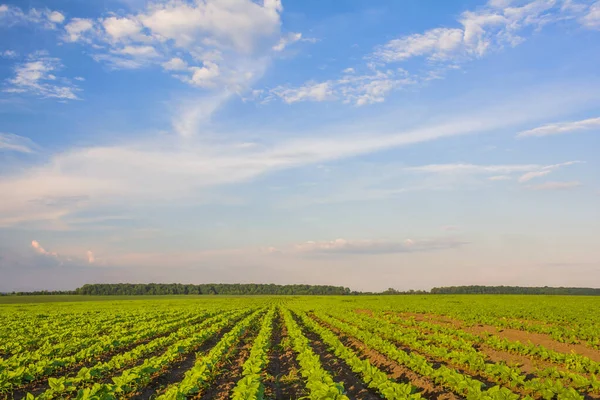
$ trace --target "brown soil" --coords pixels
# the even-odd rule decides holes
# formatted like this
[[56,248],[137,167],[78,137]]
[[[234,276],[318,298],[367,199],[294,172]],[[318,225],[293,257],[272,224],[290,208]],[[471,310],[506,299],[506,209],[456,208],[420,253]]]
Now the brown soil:
[[528,332],[514,329],[498,329],[495,327],[487,325],[479,325],[468,328],[463,328],[468,332],[477,334],[481,336],[490,333],[512,341],[518,341],[522,343],[526,343],[530,342],[536,345],[540,345],[548,349],[563,353],[569,353],[573,352],[587,357],[596,362],[600,362],[600,351],[591,348],[581,344],[568,344],[559,342],[555,340],[548,335],[544,334]]
[[[553,350],[568,353],[568,348],[573,347],[580,347],[587,354],[596,351],[585,346],[565,344],[558,342],[546,335],[533,333],[512,329],[504,329],[486,325],[478,325],[473,327],[459,327],[465,331],[482,336],[489,333],[514,341],[518,340],[522,343],[527,343],[529,339],[533,344],[537,344]],[[561,364],[557,364],[527,356],[496,350],[484,344],[476,344],[474,347],[488,358],[490,362],[496,363],[503,362],[509,365],[518,366],[525,375],[527,380],[535,378],[538,370],[551,367],[566,371],[568,370]],[[591,399],[599,398],[600,395],[589,394],[585,397]],[[423,328],[419,329],[425,332],[429,330]],[[433,322],[427,316],[428,321]],[[589,378],[589,375],[583,374],[585,376]],[[481,380],[479,376],[475,378]],[[465,373],[469,374],[468,369]],[[508,387],[512,390],[516,389]]]
[[[82,367],[90,368],[101,362],[106,362],[116,355],[127,352],[138,346],[143,345],[155,339],[166,336],[172,333],[174,331],[169,331],[158,335],[132,343],[122,347],[114,348],[113,350],[103,353],[96,357],[86,362],[79,363],[57,370],[50,375],[41,378],[23,386],[17,389],[13,393],[13,399],[18,400],[24,398],[27,394],[29,392],[37,396],[49,389],[49,378],[56,378],[64,376],[74,376]],[[116,371],[110,376],[113,376],[120,371]]]
[[444,316],[432,314],[423,314],[403,312],[404,313],[393,313],[400,316],[414,317],[416,321],[421,321],[442,324],[450,324],[467,332],[477,334],[482,336],[488,333],[513,341],[519,341],[522,343],[526,343],[530,342],[535,345],[540,345],[551,350],[563,353],[569,353],[573,352],[587,357],[596,362],[600,362],[600,351],[587,346],[583,344],[570,344],[558,342],[550,336],[546,334],[530,332],[508,328],[499,328],[489,325],[477,325],[469,327],[462,321]]
[[230,399],[230,395],[237,382],[242,376],[244,362],[248,359],[252,346],[253,340],[258,332],[254,329],[246,332],[243,337],[240,345],[232,347],[228,353],[224,358],[224,362],[218,366],[219,375],[215,382],[201,395],[194,398],[204,400],[209,400],[213,399],[220,400]]
[[355,312],[360,314],[364,314],[369,316],[372,317],[373,315],[373,311],[368,309],[356,309]]
[[204,354],[211,348],[215,346],[225,333],[232,329],[234,321],[215,335],[214,335],[198,346],[187,353],[183,354],[181,359],[159,371],[153,376],[149,384],[141,389],[130,397],[135,400],[145,400],[162,392],[164,388],[171,384],[181,381],[184,376],[186,371],[190,369],[195,363],[198,354]]
[[298,373],[299,367],[289,341],[286,327],[281,316],[279,315],[274,319],[274,323],[271,342],[272,344],[269,356],[269,363],[267,367],[267,376],[264,381],[265,389],[265,397],[268,399],[281,400],[292,400],[302,398],[306,395],[305,387]]
[[391,360],[384,355],[375,350],[369,348],[362,342],[355,338],[346,335],[337,329],[313,316],[310,316],[316,321],[338,335],[344,345],[354,350],[361,359],[368,359],[374,365],[386,373],[390,378],[403,383],[410,383],[419,389],[419,393],[426,399],[452,400],[461,399],[460,397],[446,390],[446,389],[427,378],[416,373],[405,366]]
[[[498,383],[479,373],[470,369],[465,365],[458,365],[448,361],[443,360],[422,352],[415,350],[410,347],[391,338],[386,339],[394,344],[398,349],[408,354],[413,353],[424,358],[436,369],[443,365],[448,368],[456,371],[464,375],[470,376],[472,378],[484,383],[487,388],[492,387],[497,385]],[[488,360],[489,364],[493,362],[492,360]]]
[[423,322],[437,323],[440,324],[453,325],[458,327],[462,327],[464,325],[464,321],[453,319],[449,317],[441,315],[433,314],[416,313],[408,312],[400,312],[396,313],[390,313],[397,315],[401,317],[413,317],[416,321]]
[[517,366],[526,374],[534,374],[536,370],[541,368],[556,367],[556,365],[529,357],[527,356],[500,351],[494,349],[485,345],[480,345],[477,350],[485,355],[490,360],[495,363],[500,363],[502,362],[510,366]]
[[305,336],[309,341],[310,345],[313,350],[319,357],[323,368],[330,373],[336,382],[343,382],[346,395],[353,399],[362,399],[366,400],[381,399],[375,390],[369,388],[362,381],[361,377],[352,371],[352,370],[345,362],[334,355],[332,351],[322,342],[320,337],[305,326],[300,319],[295,316],[297,322],[302,329]]

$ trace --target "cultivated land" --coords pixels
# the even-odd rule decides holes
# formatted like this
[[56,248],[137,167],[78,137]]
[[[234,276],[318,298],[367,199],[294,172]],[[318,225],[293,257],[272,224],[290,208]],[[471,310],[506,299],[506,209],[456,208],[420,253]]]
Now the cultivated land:
[[217,296],[120,298],[56,298],[57,302],[36,302],[40,298],[21,298],[22,303],[0,304],[0,398],[29,399],[263,399],[418,399],[600,399],[600,297],[549,296],[417,295],[413,296],[293,296],[221,297]]

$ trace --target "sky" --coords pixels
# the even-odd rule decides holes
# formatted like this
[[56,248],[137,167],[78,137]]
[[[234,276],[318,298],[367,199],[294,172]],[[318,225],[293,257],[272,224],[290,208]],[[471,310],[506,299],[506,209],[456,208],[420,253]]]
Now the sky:
[[358,290],[417,289],[455,285],[600,286],[600,1],[578,0],[404,0],[302,0],[89,0],[13,0],[0,4],[0,291],[72,289],[86,283],[127,282],[333,284]]

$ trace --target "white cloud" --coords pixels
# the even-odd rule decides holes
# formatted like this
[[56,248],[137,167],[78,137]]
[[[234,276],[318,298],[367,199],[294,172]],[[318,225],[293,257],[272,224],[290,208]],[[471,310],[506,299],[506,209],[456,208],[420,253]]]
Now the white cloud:
[[56,257],[59,255],[55,252],[50,252],[46,250],[42,247],[38,241],[32,239],[31,246],[37,253],[50,256]]
[[355,73],[355,69],[351,67],[344,69],[342,72],[346,74],[351,74]]
[[0,56],[4,58],[7,58],[12,59],[18,57],[18,55],[15,51],[11,50],[6,50],[2,52],[0,52]]
[[0,151],[11,151],[25,153],[32,153],[36,147],[34,143],[28,138],[13,134],[5,133],[0,133]]
[[325,101],[334,98],[334,94],[332,88],[332,84],[329,82],[314,83],[310,82],[303,86],[296,88],[287,88],[279,87],[272,90],[271,93],[279,97],[289,104],[301,101],[305,101],[309,100],[314,101]]
[[81,81],[85,81],[85,78],[80,76],[76,76],[78,77],[73,78],[74,80]]
[[66,100],[71,100],[78,99],[76,92],[81,90],[65,78],[59,78],[54,74],[63,67],[59,59],[47,56],[45,53],[34,53],[28,57],[28,61],[24,63],[18,64],[15,68],[15,76],[6,81],[9,85],[5,92],[14,93],[27,93],[46,98],[56,98]]
[[56,29],[58,25],[62,24],[65,18],[63,14],[57,11],[53,11],[47,8],[41,9],[32,8],[26,11],[18,7],[4,4],[0,6],[0,25],[11,27],[16,25],[31,24],[44,29]]
[[92,40],[88,37],[88,34],[92,35],[95,29],[94,23],[91,19],[79,18],[72,18],[65,26],[66,35],[64,37],[65,40],[71,42],[84,41],[88,41]]
[[48,14],[48,19],[52,22],[56,23],[57,24],[61,24],[64,22],[65,18],[65,16],[61,13],[57,11],[53,11]]
[[527,137],[538,137],[554,135],[563,134],[594,129],[600,130],[600,118],[592,118],[584,120],[549,124],[521,132],[516,136],[520,138]]
[[530,185],[529,188],[535,190],[564,190],[576,188],[582,186],[581,182],[577,181],[568,181],[564,182],[546,182],[541,184],[535,185]]
[[600,29],[600,0],[591,5],[587,13],[580,20],[583,26],[592,29]]
[[232,0],[228,2],[209,0],[193,3],[189,3],[178,1],[168,1],[163,4],[157,4],[150,6],[146,12],[138,15],[139,20],[154,34],[165,40],[173,40],[178,47],[187,48],[192,45],[209,44],[224,47],[234,48],[239,52],[250,53],[256,48],[261,38],[277,36],[281,25],[279,13],[282,9],[280,3],[266,2],[262,5],[248,0]]
[[189,67],[188,66],[186,62],[180,58],[176,57],[177,58],[173,58],[166,62],[162,64],[162,65],[165,70],[172,71],[178,71],[185,70]]
[[116,17],[110,17],[103,20],[102,23],[105,31],[113,41],[119,41],[131,39],[139,39],[143,27],[139,21],[135,19],[126,17],[122,18]]
[[[402,36],[375,47],[372,53],[365,57],[365,66],[378,74],[388,74],[390,64],[403,62],[412,59],[419,58],[425,60],[425,65],[415,68],[418,72],[408,74],[411,84],[427,82],[436,79],[442,79],[448,71],[458,69],[466,62],[482,57],[491,52],[518,45],[525,40],[525,36],[540,29],[546,25],[560,21],[579,19],[582,24],[589,27],[595,27],[597,23],[596,19],[600,9],[600,1],[591,6],[573,4],[567,0],[542,0],[520,1],[494,0],[474,11],[468,10],[462,13],[456,22],[457,27],[437,27],[420,32]],[[364,96],[356,96],[351,100],[335,91],[328,99],[336,99],[359,105],[376,103],[384,101],[388,94],[406,86],[406,82],[390,79],[373,82],[360,88],[366,92]],[[307,82],[296,88],[283,85],[288,93],[298,90],[304,93],[306,86],[317,84],[314,82]],[[340,79],[332,78],[324,81],[334,88]],[[304,96],[303,100],[323,101],[321,97]],[[346,75],[357,68],[353,67],[342,72]],[[278,87],[274,94],[278,94]]]
[[[106,63],[113,69],[134,69],[158,65],[181,81],[203,89],[222,90],[238,93],[249,89],[250,84],[262,76],[273,53],[272,49],[282,39],[280,31],[282,6],[279,1],[272,0],[260,2],[249,0],[202,0],[194,1],[168,0],[160,3],[150,3],[135,14],[123,15],[114,15],[96,20],[73,18],[65,27],[64,41],[79,42],[92,46],[90,53],[95,61]],[[283,38],[288,41],[307,40],[293,34]]]
[[385,95],[392,90],[401,87],[412,85],[416,82],[412,78],[408,77],[404,71],[395,71],[389,70],[385,72],[377,71],[375,73],[362,75],[354,75],[348,74],[339,79],[334,81],[316,82],[307,82],[302,86],[293,88],[291,87],[279,86],[270,90],[264,100],[268,101],[275,97],[281,98],[285,102],[289,104],[301,101],[315,101],[319,102],[340,99],[346,103],[351,103],[359,106],[367,104],[371,104],[384,101]]
[[114,53],[129,56],[136,58],[155,58],[160,56],[154,47],[148,45],[142,46],[131,46],[129,45],[119,49],[113,50]]
[[221,75],[220,69],[218,65],[214,63],[209,61],[205,61],[202,67],[191,67],[188,69],[192,72],[192,76],[188,79],[185,80],[195,86],[204,87],[209,87],[214,85],[216,79]]
[[425,55],[433,59],[445,59],[451,56],[463,43],[463,31],[460,29],[436,28],[421,34],[414,34],[399,39],[395,39],[378,48],[374,54],[377,59],[386,62],[391,62],[402,61],[415,56],[421,56]]

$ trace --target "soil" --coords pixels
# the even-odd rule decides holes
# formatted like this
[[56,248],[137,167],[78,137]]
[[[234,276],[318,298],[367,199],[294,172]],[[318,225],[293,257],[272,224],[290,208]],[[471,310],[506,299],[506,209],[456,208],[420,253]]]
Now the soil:
[[[101,362],[106,362],[116,355],[127,352],[138,346],[143,345],[155,339],[171,334],[174,330],[132,343],[126,346],[120,347],[104,353],[86,362],[76,364],[60,369],[49,375],[41,378],[19,388],[13,392],[13,399],[18,400],[24,398],[28,392],[38,396],[49,388],[49,378],[56,378],[64,376],[73,376],[83,367],[89,368]],[[113,376],[119,372],[115,371],[111,376]]]
[[569,353],[573,352],[587,357],[596,362],[600,362],[600,351],[589,347],[583,344],[569,344],[559,342],[546,334],[530,332],[508,328],[499,328],[489,325],[477,325],[469,327],[462,321],[444,316],[432,314],[423,314],[403,312],[394,314],[401,316],[413,316],[415,320],[441,324],[449,324],[468,332],[483,336],[488,333],[513,341],[519,341],[522,343],[526,343],[530,342],[535,345],[539,345],[554,351],[565,353]]
[[361,359],[368,359],[374,365],[386,373],[390,378],[403,383],[410,383],[419,389],[419,393],[427,399],[453,400],[462,398],[451,392],[427,378],[416,373],[405,366],[391,360],[384,355],[375,350],[369,348],[362,342],[355,338],[346,335],[333,327],[313,316],[310,316],[316,321],[338,335],[344,345],[354,350]]
[[307,394],[302,380],[299,375],[299,366],[295,358],[295,354],[291,348],[287,332],[287,328],[283,322],[281,315],[277,315],[274,321],[269,359],[269,363],[267,367],[267,376],[264,381],[265,389],[265,396],[267,399],[282,400],[293,400],[303,398]]
[[342,360],[334,355],[332,351],[322,342],[320,337],[305,326],[300,319],[294,316],[297,322],[302,329],[305,336],[309,341],[311,348],[319,357],[323,368],[330,373],[336,382],[343,382],[346,395],[353,399],[362,399],[366,400],[381,399],[375,390],[368,388],[362,381],[361,377],[352,371],[350,367]]
[[581,344],[572,344],[562,343],[555,340],[548,335],[544,334],[529,332],[513,329],[498,329],[495,327],[487,325],[479,325],[464,329],[466,331],[480,335],[484,335],[490,333],[512,341],[519,341],[522,343],[526,343],[530,342],[536,345],[540,345],[551,350],[563,353],[569,353],[573,352],[587,357],[596,362],[600,362],[600,351],[591,348]]
[[[496,335],[514,341],[518,340],[522,343],[527,343],[529,339],[533,344],[537,344],[556,351],[567,352],[570,347],[580,347],[582,351],[587,354],[596,351],[585,346],[577,345],[570,345],[558,342],[546,335],[533,333],[512,329],[502,329],[487,325],[479,325],[472,327],[461,326],[460,328],[467,332],[483,336],[488,333]],[[538,370],[551,367],[567,371],[563,365],[557,364],[527,356],[496,350],[484,344],[477,344],[475,347],[493,363],[505,362],[508,365],[518,366],[525,375],[527,380],[535,378]],[[595,399],[600,397],[599,395],[589,394],[585,398]],[[426,316],[424,320],[435,322],[430,316]],[[452,324],[456,327],[457,324],[455,320]],[[427,331],[424,327],[421,331]],[[583,374],[585,376],[589,377],[589,375]]]
[[195,397],[201,400],[209,400],[213,399],[220,400],[224,400],[228,399],[237,382],[242,376],[244,362],[248,359],[254,339],[258,332],[257,328],[246,332],[242,338],[240,344],[231,348],[229,352],[224,358],[224,362],[217,367],[219,372],[218,378],[211,385],[202,395]]
[[232,323],[191,351],[183,355],[180,360],[168,366],[168,368],[158,372],[152,378],[149,384],[144,387],[138,392],[130,397],[135,400],[145,400],[160,393],[166,387],[171,384],[182,380],[186,371],[194,366],[198,354],[203,354],[215,346],[225,333],[232,329],[234,325]]

